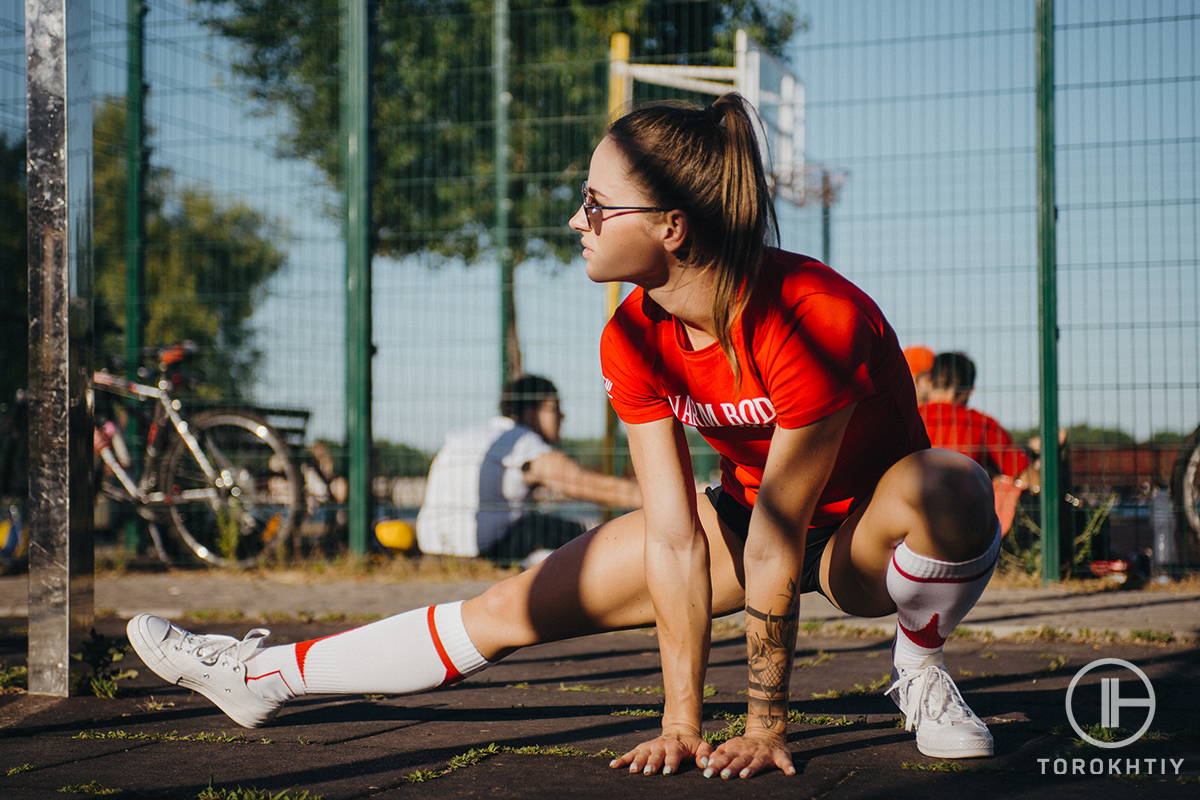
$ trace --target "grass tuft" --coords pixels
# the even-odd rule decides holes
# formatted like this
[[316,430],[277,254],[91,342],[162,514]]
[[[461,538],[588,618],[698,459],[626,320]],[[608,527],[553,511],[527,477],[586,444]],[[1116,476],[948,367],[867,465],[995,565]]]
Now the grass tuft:
[[850,726],[856,723],[845,716],[835,717],[828,715],[812,715],[794,711],[789,711],[788,718],[789,723],[798,724],[806,724],[810,725],[839,727]]
[[[628,686],[620,688],[613,688],[596,686],[585,684],[572,684],[560,683],[556,690],[564,692],[601,693],[664,695],[664,688],[660,686]],[[719,690],[713,685],[705,684],[703,690],[703,697],[707,698],[715,696]],[[507,688],[528,688],[528,684],[522,685],[512,684]]]
[[612,758],[621,755],[615,751],[607,749],[592,753],[567,746],[549,746],[533,745],[518,747],[500,746],[493,742],[482,748],[474,748],[464,753],[452,757],[444,768],[435,770],[416,770],[403,776],[402,780],[410,784],[423,783],[437,779],[458,770],[474,766],[490,757],[504,753],[510,753],[524,755],[550,755],[567,757]]
[[1038,658],[1044,658],[1049,660],[1044,670],[1050,672],[1055,672],[1066,664],[1068,660],[1066,656],[1061,654],[1040,653]]
[[814,699],[834,699],[844,697],[872,694],[888,686],[891,681],[890,673],[883,673],[879,678],[867,684],[857,683],[847,689],[832,689],[822,692],[815,692],[810,695]]
[[795,666],[812,667],[822,664],[835,658],[835,654],[831,654],[823,650],[818,650],[816,654],[808,658],[800,659],[795,662]]
[[0,694],[15,694],[27,692],[28,683],[28,671],[26,666],[19,665],[10,667],[0,664]]
[[106,787],[95,780],[93,780],[85,784],[74,784],[61,787],[57,790],[59,793],[72,794],[105,795],[117,794],[123,790],[115,788]]
[[176,706],[174,702],[157,700],[152,694],[147,700],[137,705],[137,708],[146,712],[154,712],[161,711],[167,708]]
[[947,761],[938,761],[934,762],[901,762],[901,769],[910,770],[932,772],[961,772],[966,770],[966,767],[958,763]]
[[286,789],[275,792],[269,790],[252,787],[217,788],[213,786],[211,783],[197,795],[197,800],[323,800],[323,796],[304,790],[298,790]]
[[84,740],[89,739],[147,741],[199,742],[218,743],[248,743],[269,744],[273,741],[265,738],[250,740],[240,734],[233,735],[222,732],[211,732],[203,731],[192,734],[181,734],[174,730],[163,733],[147,732],[130,732],[119,729],[106,731],[84,731],[74,734],[71,738]]
[[531,745],[514,748],[503,748],[505,752],[524,755],[549,755],[563,757],[585,757],[589,758],[604,757],[616,757],[620,754],[615,751],[607,749],[592,753],[574,747],[562,745],[547,746],[537,745]]
[[976,641],[991,641],[996,638],[994,633],[987,629],[962,626],[958,626],[953,631],[952,636],[959,639],[964,639]]
[[[1122,740],[1131,736],[1132,732],[1124,728],[1107,728],[1103,727],[1098,723],[1094,723],[1089,725],[1083,726],[1083,731],[1092,738],[1102,742],[1113,742]],[[1081,739],[1075,739],[1074,744],[1075,748],[1092,748],[1093,746]]]
[[648,717],[662,717],[662,712],[656,709],[644,708],[627,708],[610,712],[611,716]]
[[448,763],[448,772],[473,766],[488,758],[501,752],[501,748],[496,743],[492,743],[484,748],[473,748],[465,753],[460,754],[451,758]]
[[27,762],[7,769],[5,773],[6,776],[12,776],[31,771],[33,768],[31,764]]
[[[701,734],[702,738],[709,743],[715,746],[745,733],[747,714],[733,714],[726,712],[720,712],[713,715],[714,719],[726,720],[726,724],[721,730]],[[856,723],[845,716],[835,717],[828,715],[811,715],[793,709],[788,712],[787,721],[791,725],[813,725],[825,727],[840,727],[851,726]]]
[[124,669],[118,666],[130,651],[130,645],[122,638],[105,636],[92,629],[89,638],[83,642],[81,652],[71,654],[71,658],[87,666],[87,672],[80,677],[80,683],[86,685],[95,696],[114,700],[119,690],[118,682],[137,677],[137,671],[132,669]]

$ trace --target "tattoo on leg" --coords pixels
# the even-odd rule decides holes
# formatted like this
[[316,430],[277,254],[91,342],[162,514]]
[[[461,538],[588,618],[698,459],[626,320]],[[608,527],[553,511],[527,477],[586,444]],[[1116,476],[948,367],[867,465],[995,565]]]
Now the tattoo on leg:
[[748,689],[748,718],[763,729],[782,735],[786,729],[788,707],[790,672],[798,627],[798,593],[795,581],[789,580],[787,590],[779,595],[782,608],[780,613],[755,609],[747,604],[747,645],[749,674]]

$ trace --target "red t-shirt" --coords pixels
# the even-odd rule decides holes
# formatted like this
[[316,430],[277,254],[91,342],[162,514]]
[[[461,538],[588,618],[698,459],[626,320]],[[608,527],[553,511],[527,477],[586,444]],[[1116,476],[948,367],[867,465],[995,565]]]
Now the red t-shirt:
[[954,450],[968,456],[985,468],[991,468],[1011,477],[1018,477],[1028,466],[1029,460],[1023,449],[1015,445],[1007,431],[993,418],[962,405],[950,403],[929,403],[920,407],[919,411],[927,430],[932,446]]
[[745,506],[754,505],[775,426],[793,429],[809,425],[857,401],[829,480],[822,491],[811,525],[834,525],[846,517],[855,500],[868,494],[885,471],[901,457],[930,445],[916,408],[913,384],[896,335],[874,302],[861,290],[827,266],[804,256],[768,249],[760,286],[733,328],[733,342],[742,370],[741,390],[736,392],[732,369],[718,343],[693,351],[681,323],[664,311],[639,287],[623,302],[605,328],[601,342],[601,359],[606,391],[618,416],[627,423],[644,423],[672,416],[693,427],[721,454],[722,488]]

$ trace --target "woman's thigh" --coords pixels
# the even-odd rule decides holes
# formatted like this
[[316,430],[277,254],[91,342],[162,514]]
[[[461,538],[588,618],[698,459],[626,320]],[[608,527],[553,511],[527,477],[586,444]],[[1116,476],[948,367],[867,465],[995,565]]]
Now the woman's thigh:
[[855,616],[874,617],[893,613],[896,607],[887,592],[886,575],[892,552],[903,540],[924,555],[951,561],[966,560],[985,551],[995,533],[995,521],[990,484],[982,470],[971,459],[949,451],[932,449],[913,453],[893,465],[881,478],[868,501],[854,511],[823,549],[819,578],[823,593],[840,609]]
[[[650,625],[656,619],[644,572],[644,516],[637,510],[599,526],[569,542],[534,567],[499,583],[463,604],[464,623],[476,647],[489,659],[500,658],[523,646],[599,632]],[[721,525],[708,499],[700,493],[696,503],[708,546],[714,615],[727,613],[743,607],[742,541]]]

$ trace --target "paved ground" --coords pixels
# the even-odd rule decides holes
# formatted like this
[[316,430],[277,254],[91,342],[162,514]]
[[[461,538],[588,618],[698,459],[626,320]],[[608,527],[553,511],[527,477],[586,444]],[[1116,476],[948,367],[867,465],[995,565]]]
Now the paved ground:
[[[384,616],[421,605],[460,599],[477,594],[490,584],[483,581],[424,581],[390,582],[377,579],[329,580],[300,573],[285,573],[281,576],[243,575],[203,571],[177,571],[166,573],[128,573],[98,577],[95,588],[95,607],[99,616],[129,617],[144,611],[175,618],[190,614],[205,618],[222,618],[239,612],[248,618],[269,619],[299,615],[316,617],[338,615],[357,619]],[[1180,638],[1200,639],[1200,593],[1153,590],[1131,591],[1102,590],[1083,592],[1055,588],[1007,589],[990,587],[963,624],[967,629],[1007,636],[1038,628],[1056,628],[1072,631],[1112,632],[1127,635],[1140,631],[1162,632]],[[893,629],[895,616],[868,620],[846,617],[818,594],[808,594],[800,605],[803,619],[848,626]],[[0,617],[27,616],[27,582],[25,576],[0,576]]]
[[[608,770],[606,751],[626,749],[654,733],[661,681],[654,638],[647,631],[611,634],[527,649],[456,687],[420,696],[309,698],[290,706],[268,727],[252,732],[236,727],[198,695],[160,683],[149,671],[122,683],[117,700],[0,695],[0,798],[68,797],[112,788],[127,797],[197,797],[206,787],[306,791],[329,798],[386,797],[746,797],[750,796],[868,798],[965,793],[980,797],[1111,798],[1200,796],[1200,649],[1193,638],[1200,623],[1200,597],[1158,592],[1067,595],[1059,591],[990,592],[972,617],[976,626],[1012,631],[1049,626],[1041,635],[992,639],[979,635],[951,639],[948,660],[963,692],[995,732],[997,757],[950,763],[920,756],[879,685],[888,668],[889,637],[845,628],[810,595],[804,601],[808,617],[832,621],[801,633],[793,682],[793,709],[804,716],[792,726],[791,742],[799,775],[770,774],[748,781],[704,780],[695,768],[669,778],[634,776]],[[98,620],[100,634],[119,636],[126,613],[143,609],[196,613],[211,620],[241,610],[246,620],[204,623],[203,629],[240,636],[256,617],[274,617],[270,626],[281,641],[318,636],[341,629],[345,622],[299,622],[316,611],[353,615],[381,613],[468,594],[466,584],[290,583],[192,573],[123,577],[97,584],[97,606],[115,611]],[[1117,751],[1083,744],[1067,724],[1064,702],[1067,686],[1079,668],[1102,656],[1125,658],[1146,671],[1158,700],[1152,725],[1140,741]],[[706,732],[719,733],[744,707],[744,646],[734,619],[718,625],[708,679],[715,692],[706,701]],[[24,660],[24,625],[12,578],[0,582],[0,659],[11,666]],[[1081,680],[1073,707],[1084,725],[1099,721],[1099,672]],[[1095,638],[1079,641],[1079,629],[1170,632],[1175,642]],[[1122,727],[1137,728],[1146,715],[1140,708],[1123,708]],[[1127,674],[1119,685],[1122,698],[1144,693]],[[1129,772],[1136,761],[1139,775],[1085,774],[1095,770]]]

